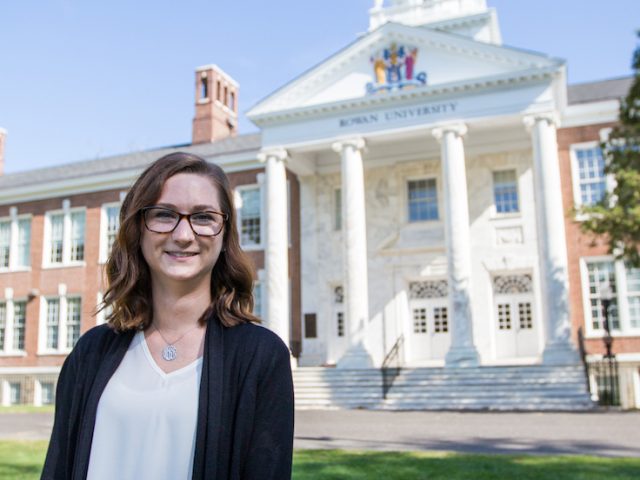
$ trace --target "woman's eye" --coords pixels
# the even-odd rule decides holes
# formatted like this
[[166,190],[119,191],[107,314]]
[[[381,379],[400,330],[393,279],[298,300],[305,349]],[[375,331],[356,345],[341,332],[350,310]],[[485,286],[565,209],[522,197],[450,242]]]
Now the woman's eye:
[[198,213],[200,214],[195,214],[191,216],[191,221],[195,223],[202,224],[208,224],[215,223],[215,219],[214,215],[205,213]]
[[176,216],[175,214],[169,211],[165,211],[159,210],[160,211],[155,211],[153,214],[153,218],[157,220],[173,220],[177,217]]

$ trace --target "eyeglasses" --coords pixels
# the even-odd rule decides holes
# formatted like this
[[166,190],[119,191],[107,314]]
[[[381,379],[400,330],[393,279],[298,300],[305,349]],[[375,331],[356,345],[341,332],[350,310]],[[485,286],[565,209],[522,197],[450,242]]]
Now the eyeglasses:
[[162,207],[150,206],[141,209],[143,216],[145,225],[148,230],[155,233],[170,233],[174,231],[182,219],[186,218],[195,235],[207,237],[217,236],[222,230],[226,221],[228,220],[228,215],[223,213],[212,211],[206,211],[196,212],[189,214],[182,214],[167,208]]

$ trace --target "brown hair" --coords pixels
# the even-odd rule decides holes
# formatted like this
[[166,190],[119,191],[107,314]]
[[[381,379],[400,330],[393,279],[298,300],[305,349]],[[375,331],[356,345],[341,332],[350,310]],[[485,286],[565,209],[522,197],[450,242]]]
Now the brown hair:
[[247,322],[259,322],[258,318],[251,313],[253,308],[253,271],[250,261],[240,248],[233,197],[228,178],[220,167],[192,154],[181,152],[167,154],[150,165],[136,181],[125,197],[120,212],[120,228],[106,264],[107,289],[100,310],[112,306],[112,311],[107,317],[108,323],[117,331],[148,328],[151,324],[153,309],[149,268],[142,254],[140,244],[143,226],[140,209],[155,204],[167,179],[179,173],[191,173],[205,176],[211,180],[218,190],[221,210],[228,215],[223,234],[223,245],[221,253],[213,269],[211,281],[211,292],[212,302],[199,321],[203,325],[212,312],[222,324],[228,327]]

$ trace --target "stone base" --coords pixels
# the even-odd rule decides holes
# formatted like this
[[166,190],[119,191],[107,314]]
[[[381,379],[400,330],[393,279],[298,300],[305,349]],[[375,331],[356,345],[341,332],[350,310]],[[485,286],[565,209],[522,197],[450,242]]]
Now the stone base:
[[575,348],[571,344],[563,343],[553,343],[545,346],[542,356],[542,362],[546,365],[575,365],[580,363],[581,361],[579,354]]
[[350,347],[340,360],[338,362],[336,366],[341,369],[360,369],[373,368],[373,361],[370,354],[364,346],[360,343]]
[[473,347],[452,347],[447,353],[445,357],[445,367],[471,367],[479,365],[479,356],[477,350]]

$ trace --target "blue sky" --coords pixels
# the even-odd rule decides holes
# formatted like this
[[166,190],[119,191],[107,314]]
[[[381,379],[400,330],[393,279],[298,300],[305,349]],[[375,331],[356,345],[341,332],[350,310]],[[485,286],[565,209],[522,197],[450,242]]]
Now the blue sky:
[[[239,108],[244,114],[252,105],[305,70],[327,58],[368,29],[368,11],[374,0],[235,0],[219,1],[189,0],[111,0],[107,2],[73,0],[2,1],[0,12],[0,126],[8,131],[5,159],[5,173],[9,173],[161,146],[189,143],[194,100],[194,71],[197,66],[216,63],[240,83]],[[569,81],[575,83],[629,75],[631,54],[636,44],[635,30],[640,27],[637,0],[536,0],[487,0],[498,12],[504,44],[536,51],[567,60]],[[241,134],[257,130],[243,115],[239,125]]]

